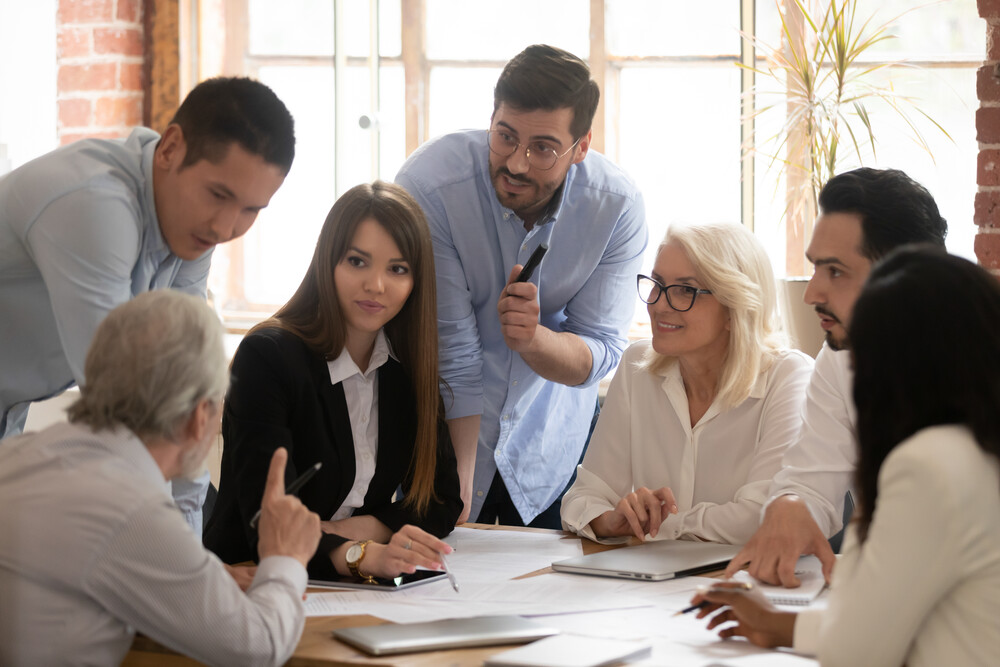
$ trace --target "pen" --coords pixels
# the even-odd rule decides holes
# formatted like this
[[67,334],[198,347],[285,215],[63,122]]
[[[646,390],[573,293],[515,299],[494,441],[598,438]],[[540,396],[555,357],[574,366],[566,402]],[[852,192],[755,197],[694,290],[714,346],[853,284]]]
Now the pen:
[[527,282],[540,262],[542,258],[548,249],[548,243],[542,242],[536,248],[523,267],[521,271],[514,282]]
[[458,593],[459,589],[456,580],[454,576],[451,572],[449,568],[444,554],[439,552],[441,562],[443,569],[455,592]]
[[[705,607],[710,604],[707,600],[703,600],[702,602],[689,606],[673,614],[673,616],[680,616]],[[753,586],[752,583],[746,582],[740,582],[735,585],[728,588],[731,590],[733,589],[740,590],[751,590]]]
[[[299,491],[312,477],[322,466],[322,462],[318,462],[311,466],[287,487],[286,494],[293,494]],[[251,528],[256,529],[263,509],[259,509],[252,518],[249,524]]]

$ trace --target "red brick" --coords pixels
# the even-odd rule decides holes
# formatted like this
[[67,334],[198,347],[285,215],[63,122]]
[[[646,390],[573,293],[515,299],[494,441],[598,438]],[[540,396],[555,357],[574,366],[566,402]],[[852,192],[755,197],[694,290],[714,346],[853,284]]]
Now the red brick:
[[994,190],[986,191],[981,190],[975,194],[973,222],[978,226],[986,228],[1000,228],[1000,191]]
[[90,101],[86,99],[67,99],[58,101],[59,121],[60,127],[86,127],[91,125],[92,121],[92,106]]
[[130,131],[124,130],[122,131],[105,131],[85,133],[76,133],[62,134],[60,137],[60,145],[66,145],[82,139],[91,138],[114,139],[127,137]]
[[64,28],[59,30],[57,38],[57,58],[67,58],[82,57],[91,55],[91,38],[92,30],[85,28]]
[[981,186],[996,186],[1000,185],[1000,150],[994,149],[981,149],[978,155],[977,164],[977,183]]
[[57,15],[57,22],[61,24],[74,23],[88,23],[111,22],[114,18],[114,0],[60,0]]
[[986,27],[987,49],[986,61],[1000,61],[1000,24],[993,22],[989,22]]
[[101,98],[97,100],[95,110],[95,125],[103,127],[126,126],[136,126],[142,124],[142,96],[129,96],[126,97]]
[[986,102],[1000,102],[1000,64],[995,63],[993,64],[985,64],[977,70],[977,95],[980,100]]
[[143,89],[143,65],[124,63],[120,65],[119,80],[119,86],[120,90],[128,92],[141,92]]
[[137,29],[101,28],[95,28],[94,33],[94,51],[98,54],[116,54],[132,56],[141,56],[144,52],[144,48],[142,31]]
[[975,252],[980,264],[985,267],[991,269],[1000,269],[1000,234],[991,234],[979,233],[975,238],[974,246]]
[[58,75],[58,88],[59,92],[98,90],[114,90],[117,84],[116,75],[116,67],[114,63],[103,63],[91,65],[60,65]]
[[995,144],[1000,143],[1000,107],[980,107],[976,112],[977,141],[987,144]]
[[142,18],[142,0],[117,0],[117,19],[122,21],[136,23],[140,22]]

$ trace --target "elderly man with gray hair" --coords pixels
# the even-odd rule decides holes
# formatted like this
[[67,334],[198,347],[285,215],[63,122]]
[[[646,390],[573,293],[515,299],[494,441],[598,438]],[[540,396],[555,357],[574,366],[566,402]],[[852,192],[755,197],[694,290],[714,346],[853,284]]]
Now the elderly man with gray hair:
[[69,412],[70,422],[8,440],[0,454],[0,665],[119,664],[137,630],[180,652],[208,664],[275,665],[285,663],[296,646],[304,625],[302,598],[307,578],[305,566],[313,554],[320,538],[319,518],[284,492],[285,449],[278,450],[271,462],[259,526],[259,568],[245,594],[214,555],[204,549],[171,501],[168,480],[197,474],[216,435],[229,376],[220,323],[204,302],[170,289],[146,293],[115,309],[98,328],[86,359],[86,384]]

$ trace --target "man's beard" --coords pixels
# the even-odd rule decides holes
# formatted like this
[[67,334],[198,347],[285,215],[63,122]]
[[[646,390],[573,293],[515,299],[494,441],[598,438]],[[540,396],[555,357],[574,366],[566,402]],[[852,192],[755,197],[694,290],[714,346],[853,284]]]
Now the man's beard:
[[846,333],[846,329],[839,318],[830,311],[820,306],[815,306],[815,311],[832,319],[844,329],[845,333],[844,337],[838,340],[834,335],[832,330],[826,331],[825,336],[826,343],[832,350],[837,351],[849,349],[849,342]]

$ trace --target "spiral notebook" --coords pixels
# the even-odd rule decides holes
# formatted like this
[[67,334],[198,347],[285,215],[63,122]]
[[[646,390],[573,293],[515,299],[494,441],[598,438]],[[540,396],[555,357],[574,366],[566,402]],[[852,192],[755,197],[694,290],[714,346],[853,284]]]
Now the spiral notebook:
[[806,606],[812,603],[827,586],[822,571],[822,564],[814,555],[800,557],[794,572],[801,582],[799,587],[790,589],[781,586],[766,584],[754,578],[745,570],[739,572],[732,578],[737,581],[751,582],[774,604],[797,606]]

